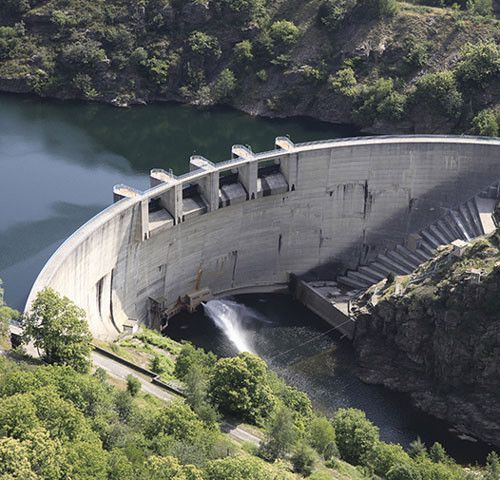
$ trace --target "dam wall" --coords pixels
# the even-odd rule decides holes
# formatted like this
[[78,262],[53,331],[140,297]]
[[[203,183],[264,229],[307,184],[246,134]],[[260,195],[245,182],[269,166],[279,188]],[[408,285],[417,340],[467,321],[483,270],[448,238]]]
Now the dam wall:
[[246,146],[232,146],[232,160],[215,164],[199,156],[190,158],[191,171],[179,177],[160,169],[151,171],[151,189],[143,192],[121,185],[114,188],[115,203],[82,226],[54,253],[33,285],[26,307],[27,312],[38,291],[50,286],[86,310],[92,332],[98,338],[112,338],[132,323],[140,322],[159,329],[160,315],[171,315],[192,301],[236,293],[270,292],[286,290],[291,274],[304,278],[328,279],[368,261],[382,251],[404,241],[410,233],[416,232],[500,178],[500,140],[475,137],[429,136],[391,136],[387,137],[366,137],[297,144],[284,137],[276,138],[276,150],[255,154]]

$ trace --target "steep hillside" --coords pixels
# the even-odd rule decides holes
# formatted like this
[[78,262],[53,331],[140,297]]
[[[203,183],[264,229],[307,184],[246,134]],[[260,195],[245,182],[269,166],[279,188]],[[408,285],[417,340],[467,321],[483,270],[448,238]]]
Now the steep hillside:
[[4,0],[0,6],[0,84],[0,91],[31,92],[44,96],[63,98],[79,98],[125,105],[164,100],[174,100],[199,105],[228,104],[253,114],[276,116],[306,115],[331,122],[354,124],[367,132],[470,132],[498,136],[498,125],[500,81],[499,21],[493,18],[491,0],[472,0],[451,6],[432,0],[423,0],[444,6],[415,5],[391,0],[96,0]]
[[470,245],[462,258],[449,255],[451,247],[443,247],[436,260],[427,263],[411,276],[397,277],[393,283],[374,286],[357,307],[358,321],[355,342],[362,378],[371,383],[381,383],[393,389],[407,392],[419,407],[458,426],[460,430],[500,446],[500,295],[500,237],[498,233],[492,237],[480,239]]

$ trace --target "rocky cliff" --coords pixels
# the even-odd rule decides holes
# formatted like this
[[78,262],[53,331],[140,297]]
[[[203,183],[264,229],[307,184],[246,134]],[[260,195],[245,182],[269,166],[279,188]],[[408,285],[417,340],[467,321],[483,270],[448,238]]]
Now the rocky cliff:
[[498,232],[491,237],[480,239],[471,244],[460,259],[451,254],[451,247],[443,247],[437,258],[423,265],[412,276],[398,277],[391,283],[385,280],[370,289],[355,307],[357,322],[354,344],[359,364],[360,377],[370,383],[377,383],[409,394],[418,407],[457,426],[459,430],[496,445],[500,444],[500,236]]

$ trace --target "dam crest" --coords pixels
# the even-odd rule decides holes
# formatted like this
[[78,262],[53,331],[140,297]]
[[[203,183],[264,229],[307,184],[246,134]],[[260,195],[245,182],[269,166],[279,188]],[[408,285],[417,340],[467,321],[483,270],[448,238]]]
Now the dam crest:
[[[229,294],[288,291],[290,283],[339,280],[350,289],[362,288],[393,265],[396,273],[432,252],[438,242],[450,241],[454,235],[465,241],[474,234],[486,233],[494,197],[490,187],[500,180],[500,140],[495,138],[440,136],[382,136],[342,139],[296,144],[286,137],[277,137],[274,150],[255,154],[248,146],[236,145],[231,148],[231,161],[213,163],[201,156],[190,157],[190,172],[177,177],[167,170],[155,169],[150,172],[151,188],[143,192],[124,185],[114,186],[113,193],[115,203],[91,219],[64,242],[48,261],[32,287],[26,306],[27,311],[39,291],[48,286],[68,297],[85,310],[93,336],[108,339],[141,323],[160,330],[166,319],[183,309],[193,310],[204,301]],[[450,216],[456,223],[444,222]]]

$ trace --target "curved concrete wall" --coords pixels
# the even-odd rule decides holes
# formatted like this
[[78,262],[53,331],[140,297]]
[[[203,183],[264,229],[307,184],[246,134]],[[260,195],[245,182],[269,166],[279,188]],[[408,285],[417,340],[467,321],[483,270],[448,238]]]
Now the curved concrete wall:
[[[241,145],[233,147],[233,160],[213,165],[201,157],[191,158],[192,172],[177,178],[158,170],[152,172],[152,188],[142,193],[123,186],[115,187],[115,198],[125,197],[86,223],[58,249],[41,272],[32,289],[26,306],[27,310],[38,292],[48,285],[86,309],[93,334],[102,338],[115,336],[130,319],[151,324],[151,305],[173,311],[186,294],[215,295],[243,292],[273,291],[285,287],[291,274],[330,277],[347,267],[354,268],[385,248],[403,241],[409,233],[417,231],[453,207],[500,178],[500,140],[468,137],[402,136],[347,139],[295,145],[285,138],[277,139],[277,150],[256,155]],[[248,198],[240,198],[236,192],[228,205],[221,198],[221,178],[236,178],[235,191],[243,191]],[[199,196],[195,202],[183,198],[190,189],[186,185],[194,185]]]

